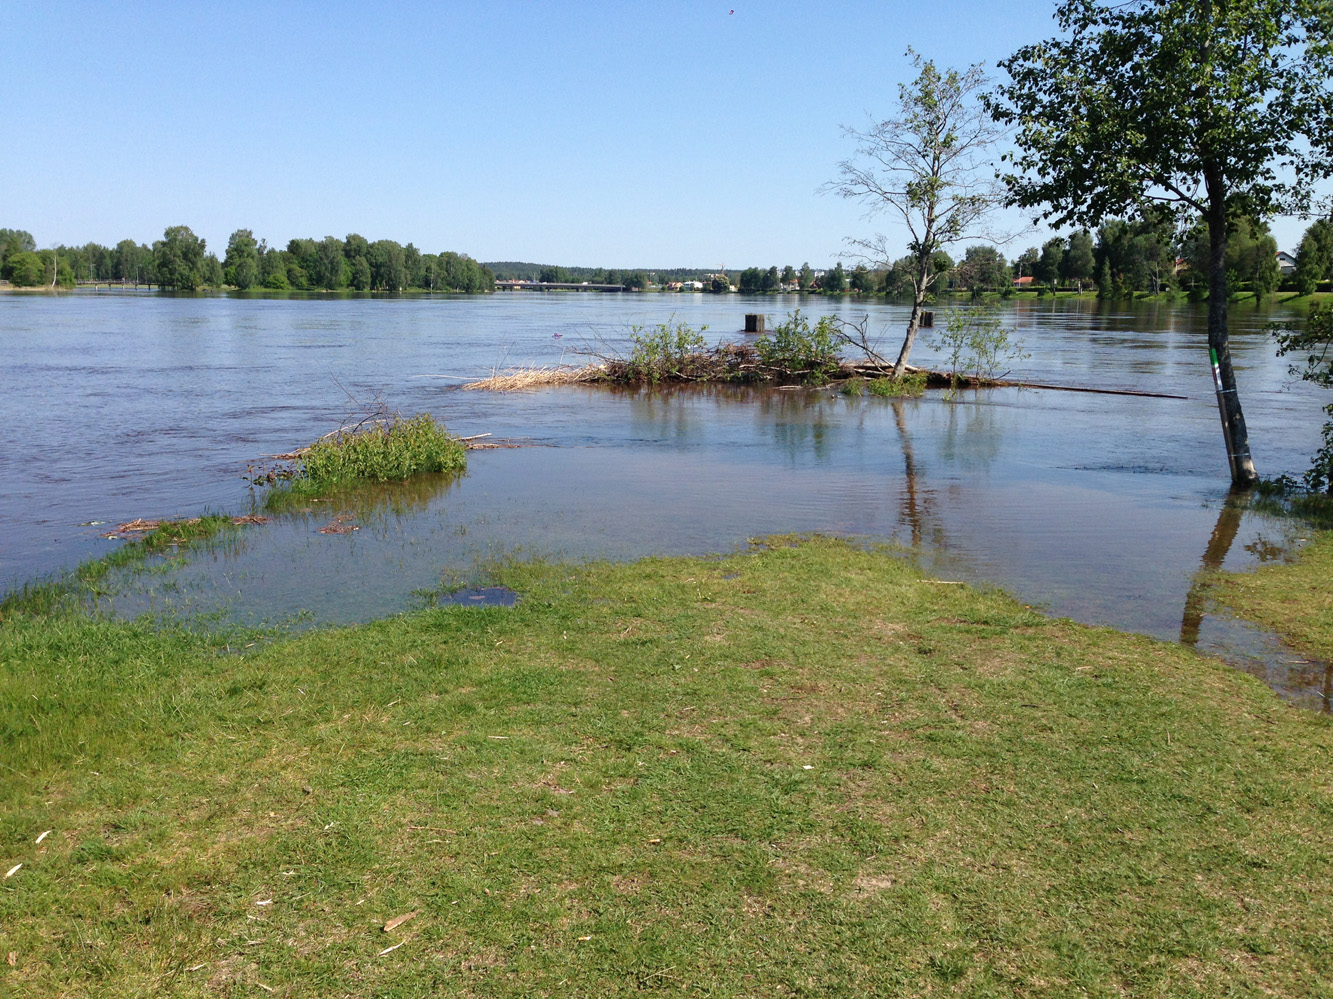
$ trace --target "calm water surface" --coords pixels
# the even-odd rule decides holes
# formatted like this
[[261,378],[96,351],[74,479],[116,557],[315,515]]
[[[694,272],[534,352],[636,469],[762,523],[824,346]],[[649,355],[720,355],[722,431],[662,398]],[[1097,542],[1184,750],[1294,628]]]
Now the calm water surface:
[[[1242,627],[1204,615],[1190,588],[1203,559],[1239,569],[1299,544],[1299,527],[1226,507],[1226,469],[1207,359],[1204,314],[1198,307],[1109,308],[1090,303],[1020,303],[1006,307],[1030,354],[1012,373],[1037,382],[1168,392],[1186,400],[1007,389],[906,401],[841,397],[828,391],[728,389],[637,392],[567,388],[508,395],[462,391],[461,382],[507,366],[576,363],[624,347],[630,325],[681,319],[720,339],[737,337],[746,311],[764,311],[775,321],[798,304],[819,315],[826,302],[689,295],[505,294],[469,298],[293,299],[153,296],[117,293],[0,297],[0,338],[9,356],[0,376],[0,414],[6,428],[0,475],[0,590],[74,565],[119,544],[98,535],[122,520],[248,510],[255,499],[243,474],[261,456],[290,450],[332,429],[362,401],[378,399],[405,413],[428,410],[459,434],[526,438],[533,447],[472,453],[466,476],[363,491],[340,501],[362,528],[350,535],[320,535],[329,507],[281,518],[167,576],[142,577],[117,598],[120,611],[223,611],[242,620],[358,621],[415,605],[414,593],[450,582],[484,582],[486,560],[524,553],[583,559],[732,550],[758,534],[821,530],[915,545],[928,569],[945,577],[996,583],[1050,612],[1253,657],[1248,667],[1296,699],[1317,700],[1325,677]],[[1262,328],[1273,314],[1233,310],[1233,351],[1260,473],[1299,472],[1317,447],[1322,397],[1289,377]],[[904,307],[848,302],[844,316],[866,316],[892,350],[907,317]],[[935,355],[922,343],[913,360],[930,364]]]

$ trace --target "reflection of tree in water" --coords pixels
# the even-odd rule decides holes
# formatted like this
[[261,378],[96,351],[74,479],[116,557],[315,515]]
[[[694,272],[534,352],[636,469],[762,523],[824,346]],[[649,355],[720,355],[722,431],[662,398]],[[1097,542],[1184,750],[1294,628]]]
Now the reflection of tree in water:
[[[1229,493],[1219,513],[1218,518],[1186,598],[1182,619],[1180,642],[1197,648],[1201,625],[1209,604],[1208,591],[1210,574],[1222,567],[1239,532],[1245,508],[1244,494]],[[1322,712],[1333,712],[1333,662],[1289,661],[1284,664],[1290,677],[1290,686],[1304,690],[1320,690]],[[1264,561],[1272,557],[1275,546],[1258,538],[1255,543],[1245,546]],[[1268,678],[1263,672],[1254,674],[1268,682]]]
[[1000,436],[996,422],[994,407],[982,404],[979,391],[971,391],[971,403],[965,403],[956,399],[948,404],[948,416],[940,447],[941,455],[947,460],[987,466],[999,455]]
[[803,456],[810,453],[817,461],[826,462],[832,457],[832,446],[842,421],[828,418],[846,407],[826,392],[815,392],[799,390],[770,389],[758,399],[757,418],[770,427],[775,442],[792,466]]
[[1209,573],[1221,568],[1238,533],[1243,517],[1243,506],[1237,500],[1236,493],[1231,493],[1227,498],[1219,512],[1219,516],[1201,561],[1200,569],[1196,572],[1186,599],[1182,620],[1180,642],[1193,647],[1197,647],[1201,623],[1208,605],[1207,584]]
[[899,506],[899,518],[910,527],[912,547],[916,548],[921,545],[923,536],[923,524],[931,504],[929,496],[921,490],[912,440],[906,425],[904,399],[893,399],[891,403],[904,459],[904,487]]

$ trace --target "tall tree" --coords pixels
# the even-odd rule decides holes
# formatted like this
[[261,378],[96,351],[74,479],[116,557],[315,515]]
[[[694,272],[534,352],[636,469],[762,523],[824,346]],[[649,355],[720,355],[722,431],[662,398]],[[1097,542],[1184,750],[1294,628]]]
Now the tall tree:
[[1313,222],[1306,231],[1297,250],[1297,265],[1295,279],[1299,292],[1303,295],[1308,295],[1315,291],[1319,283],[1333,278],[1333,218],[1321,218]]
[[1003,256],[993,245],[975,245],[967,248],[964,259],[957,267],[955,273],[959,287],[971,291],[999,290],[1009,285],[1011,281],[1011,271]]
[[[895,366],[895,378],[903,375],[919,328],[921,315],[937,273],[932,271],[931,258],[939,249],[964,239],[985,238],[984,223],[999,199],[986,154],[1001,133],[978,102],[987,81],[979,64],[964,71],[942,70],[910,49],[907,54],[917,72],[916,80],[899,86],[897,117],[872,124],[866,131],[845,130],[858,141],[856,156],[840,164],[840,178],[831,185],[841,196],[865,203],[868,217],[885,213],[905,226],[909,234],[908,251],[914,260],[912,308],[905,337]],[[880,234],[869,239],[849,241],[868,256],[887,265],[891,259],[886,238]]]
[[225,282],[241,290],[246,290],[255,284],[258,279],[258,244],[251,229],[238,229],[230,236],[223,264]]
[[838,262],[833,269],[827,270],[819,280],[820,289],[826,294],[843,294],[846,290],[846,276],[841,262]]
[[[1333,60],[1333,5],[1323,0],[1063,0],[1056,9],[1062,36],[1024,47],[1000,64],[1011,78],[987,101],[998,122],[1016,126],[1016,172],[1004,177],[1012,204],[1040,209],[1055,225],[1094,224],[1152,203],[1167,203],[1205,220],[1209,238],[1209,343],[1219,377],[1222,420],[1233,485],[1245,488],[1257,481],[1228,345],[1226,247],[1229,222],[1243,214],[1264,217],[1280,209],[1306,209],[1314,181],[1329,175],[1333,125],[1333,100],[1328,87]],[[1280,181],[1278,168],[1289,166],[1291,181]]]
[[1043,246],[1034,273],[1038,282],[1054,288],[1060,275],[1065,251],[1065,240],[1057,237],[1046,242]]
[[158,283],[161,287],[190,291],[195,290],[204,280],[203,270],[206,241],[195,235],[189,226],[167,226],[163,239],[155,242],[153,246],[153,259]]
[[1095,268],[1094,243],[1090,232],[1086,229],[1080,229],[1069,236],[1068,249],[1061,262],[1061,276],[1067,281],[1076,285],[1078,292],[1082,292],[1084,282],[1092,279]]

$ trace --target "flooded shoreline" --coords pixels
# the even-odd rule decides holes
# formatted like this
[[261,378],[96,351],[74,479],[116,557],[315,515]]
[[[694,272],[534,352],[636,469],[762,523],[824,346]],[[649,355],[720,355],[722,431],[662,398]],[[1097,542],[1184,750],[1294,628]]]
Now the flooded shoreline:
[[[0,326],[19,347],[3,384],[4,417],[19,430],[5,456],[0,589],[57,572],[111,549],[85,522],[252,512],[259,498],[243,477],[247,464],[264,454],[285,453],[338,425],[354,397],[377,395],[402,412],[430,412],[455,434],[518,438],[541,447],[473,452],[465,477],[382,489],[351,504],[358,531],[320,535],[331,515],[284,516],[230,550],[208,554],[122,598],[122,612],[190,609],[248,620],[355,621],[398,612],[444,584],[481,585],[489,560],[532,556],[581,560],[733,551],[760,534],[825,533],[910,546],[926,570],[943,578],[998,585],[1050,613],[1178,641],[1193,582],[1226,506],[1227,489],[1200,315],[1186,308],[1119,312],[1077,303],[1010,311],[1032,357],[1014,379],[1134,390],[1169,387],[1184,400],[1004,388],[902,400],[756,387],[652,390],[570,386],[511,394],[460,392],[461,381],[515,365],[572,363],[579,339],[608,343],[663,304],[639,295],[598,301],[587,295],[577,301],[466,299],[388,302],[278,302],[188,299],[0,303]],[[1302,469],[1317,440],[1321,396],[1289,381],[1258,316],[1238,320],[1234,346],[1257,458],[1265,474]],[[1243,510],[1219,565],[1240,570],[1290,548],[1301,534],[1294,523]],[[752,305],[679,295],[676,318],[718,329]],[[878,303],[870,323],[890,337],[902,310]],[[1217,644],[1206,621],[1199,626],[1200,648]]]

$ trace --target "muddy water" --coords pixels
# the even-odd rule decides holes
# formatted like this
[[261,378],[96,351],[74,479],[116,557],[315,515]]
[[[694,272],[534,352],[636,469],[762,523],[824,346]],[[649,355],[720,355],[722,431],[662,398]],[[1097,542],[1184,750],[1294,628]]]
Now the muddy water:
[[[528,438],[529,448],[474,452],[466,476],[363,491],[338,503],[361,528],[352,534],[320,535],[331,508],[286,516],[175,572],[125,582],[120,611],[221,612],[240,620],[358,621],[409,607],[443,583],[484,584],[487,560],[532,554],[583,559],[731,550],[758,534],[827,531],[914,545],[927,569],[947,578],[996,583],[1050,612],[1221,650],[1294,699],[1319,706],[1328,677],[1249,633],[1211,617],[1190,589],[1203,562],[1239,569],[1299,546],[1300,526],[1228,507],[1223,454],[1206,358],[1203,312],[1193,307],[1120,310],[1079,303],[1012,306],[1008,313],[1029,353],[1012,374],[1040,382],[1166,391],[1186,400],[1005,389],[897,402],[821,391],[729,390],[626,392],[568,388],[505,396],[461,391],[460,381],[511,365],[576,362],[623,347],[630,324],[678,319],[731,338],[749,310],[779,316],[799,304],[819,313],[823,302],[707,296],[497,295],[478,298],[318,299],[181,298],[83,294],[61,298],[0,296],[0,335],[11,357],[0,377],[0,414],[10,430],[0,465],[0,586],[55,571],[114,546],[89,522],[249,509],[246,464],[313,439],[376,395],[403,412],[431,411],[456,433]],[[1321,398],[1305,385],[1292,386],[1263,329],[1271,314],[1235,309],[1235,357],[1257,462],[1263,474],[1300,470],[1317,445]],[[891,340],[906,316],[898,306],[844,304]]]

